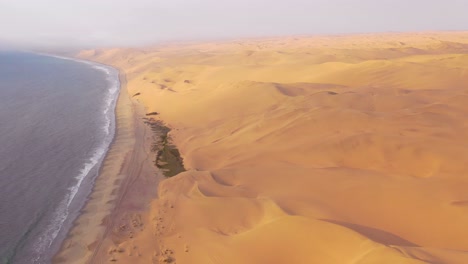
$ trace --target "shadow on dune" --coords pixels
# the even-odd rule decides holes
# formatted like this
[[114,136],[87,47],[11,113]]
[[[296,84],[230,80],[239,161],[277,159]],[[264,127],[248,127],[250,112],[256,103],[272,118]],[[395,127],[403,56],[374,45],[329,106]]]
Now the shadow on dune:
[[378,243],[386,245],[391,245],[411,247],[420,247],[418,245],[398,236],[383,230],[378,229],[356,224],[345,222],[333,220],[325,219],[320,219],[320,220],[345,227],[350,229]]

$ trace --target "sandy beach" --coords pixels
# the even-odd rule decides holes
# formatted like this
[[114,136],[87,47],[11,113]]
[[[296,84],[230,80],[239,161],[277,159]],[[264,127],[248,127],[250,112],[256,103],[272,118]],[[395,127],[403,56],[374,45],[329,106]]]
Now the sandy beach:
[[119,223],[131,222],[140,217],[134,212],[141,212],[149,206],[144,203],[156,197],[155,187],[161,178],[161,174],[154,168],[150,151],[152,140],[152,135],[148,128],[142,121],[141,116],[144,115],[141,105],[136,104],[127,93],[125,75],[120,75],[121,89],[116,108],[116,135],[103,164],[93,190],[79,216],[72,227],[59,252],[53,259],[53,263],[76,263],[99,262],[98,252],[107,245],[112,230],[120,227]]
[[[117,106],[117,134],[89,200],[53,263],[61,263],[239,263],[468,263],[468,164],[468,103],[468,32],[426,32],[340,36],[290,37],[265,39],[248,39],[219,42],[174,44],[138,49],[83,50],[77,57],[111,65],[119,69],[125,81]],[[180,151],[186,171],[165,180],[153,162],[156,154],[150,151],[154,135],[143,119],[149,113],[158,113],[153,118],[172,128],[167,137]]]

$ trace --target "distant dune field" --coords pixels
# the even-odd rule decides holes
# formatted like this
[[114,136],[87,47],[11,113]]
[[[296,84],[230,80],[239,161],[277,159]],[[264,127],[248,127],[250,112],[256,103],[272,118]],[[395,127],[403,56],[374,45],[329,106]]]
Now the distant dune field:
[[159,199],[152,201],[150,211],[139,215],[143,228],[136,228],[130,237],[111,240],[122,253],[105,250],[103,258],[115,253],[116,263],[245,264],[302,263],[338,264],[397,263],[468,263],[468,32],[365,35],[321,37],[295,37],[168,45],[144,49],[87,50],[78,56],[112,65],[119,68],[127,77],[129,95],[145,106],[146,113],[159,112],[158,118],[172,128],[170,136],[180,151],[187,171],[161,182],[158,188]]

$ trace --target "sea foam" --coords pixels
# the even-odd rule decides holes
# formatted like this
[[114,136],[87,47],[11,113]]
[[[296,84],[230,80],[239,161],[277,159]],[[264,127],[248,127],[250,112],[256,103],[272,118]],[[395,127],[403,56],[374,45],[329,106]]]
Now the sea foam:
[[[56,209],[53,214],[53,221],[47,227],[44,232],[40,235],[35,247],[38,256],[33,263],[43,263],[44,259],[40,257],[45,251],[50,251],[54,244],[58,244],[57,237],[62,232],[64,233],[68,230],[63,230],[65,223],[70,223],[75,219],[69,219],[71,209],[77,201],[75,199],[84,180],[92,174],[97,175],[100,167],[115,135],[115,109],[120,87],[119,75],[117,70],[108,66],[96,63],[78,59],[52,55],[39,54],[66,60],[70,60],[90,65],[92,67],[105,73],[109,88],[102,104],[103,124],[102,129],[105,134],[104,139],[99,146],[94,149],[87,160],[83,165],[78,175],[75,176],[76,182],[72,187],[68,188],[69,192]],[[91,190],[83,190],[88,192]]]

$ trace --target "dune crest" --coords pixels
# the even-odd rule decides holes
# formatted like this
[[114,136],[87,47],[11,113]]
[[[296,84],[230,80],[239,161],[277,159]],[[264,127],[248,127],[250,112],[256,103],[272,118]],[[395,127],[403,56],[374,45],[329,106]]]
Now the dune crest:
[[315,263],[468,263],[468,176],[468,103],[468,32],[434,32],[409,34],[384,34],[328,37],[297,37],[172,45],[151,48],[84,51],[78,56],[118,67],[127,77],[129,94],[145,107],[146,113],[157,112],[157,118],[172,128],[170,136],[181,152],[187,171],[161,182],[158,188],[159,199],[152,201],[150,211],[143,215],[144,231],[114,246],[126,248],[138,247],[139,254],[119,254],[115,260],[125,263]]

